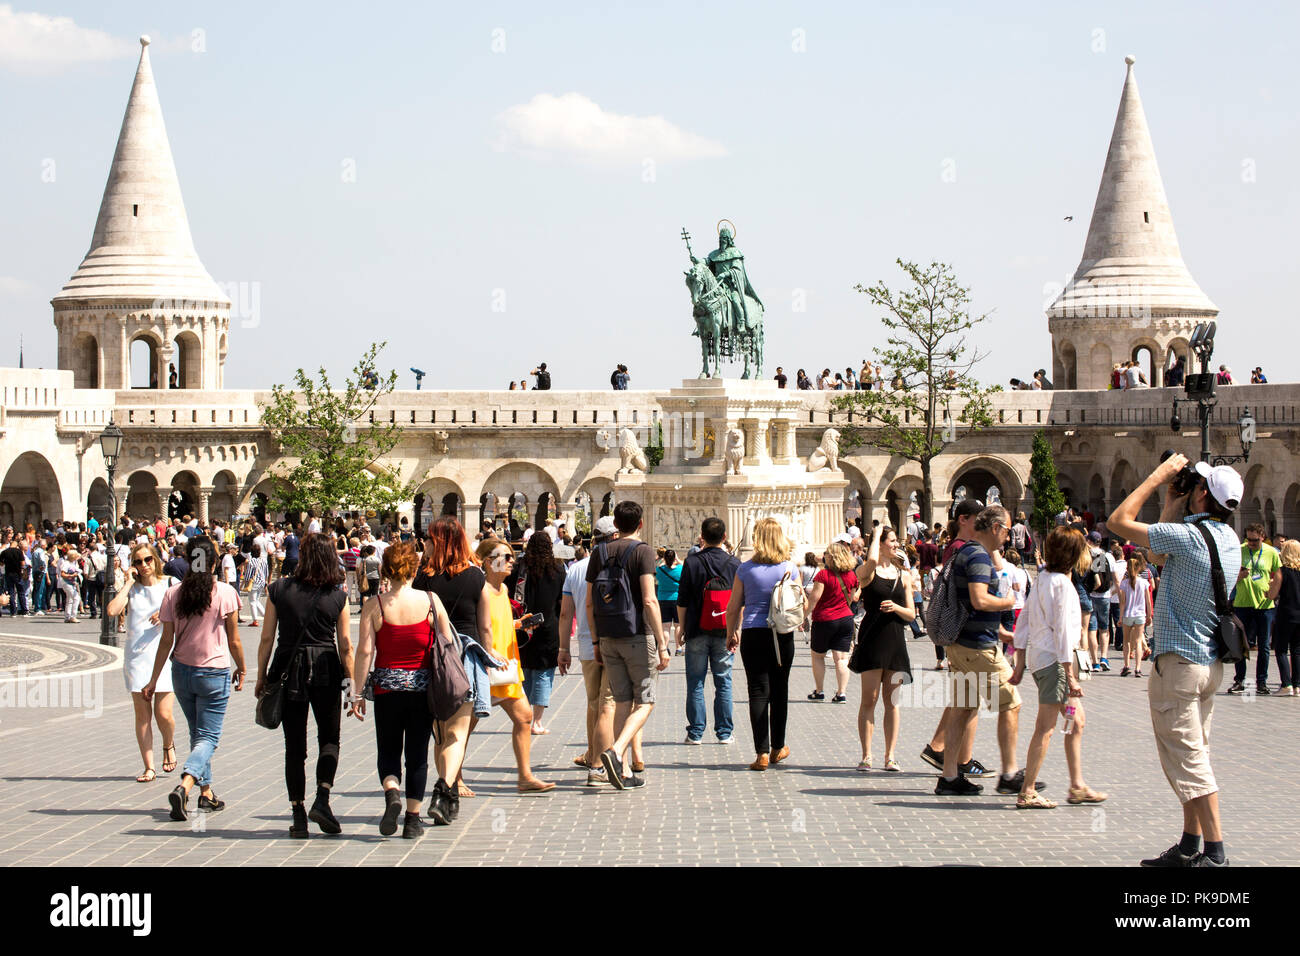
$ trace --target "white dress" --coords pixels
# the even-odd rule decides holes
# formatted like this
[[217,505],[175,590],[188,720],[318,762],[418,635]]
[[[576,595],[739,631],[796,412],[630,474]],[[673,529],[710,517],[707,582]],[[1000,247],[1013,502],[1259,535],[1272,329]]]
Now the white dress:
[[[137,582],[130,588],[127,614],[123,672],[128,692],[140,692],[148,683],[152,674],[163,625],[150,623],[150,618],[159,611],[170,584],[165,581],[147,587]],[[164,666],[159,676],[156,691],[160,693],[173,693],[171,666]]]

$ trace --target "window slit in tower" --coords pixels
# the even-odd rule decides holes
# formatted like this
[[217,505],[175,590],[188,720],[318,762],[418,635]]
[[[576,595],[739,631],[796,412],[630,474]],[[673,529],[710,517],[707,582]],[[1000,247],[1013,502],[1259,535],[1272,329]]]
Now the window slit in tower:
[[1149,223],[1149,212],[1145,211],[1144,212],[1144,223]]
[[138,217],[138,204],[133,204],[133,217]]

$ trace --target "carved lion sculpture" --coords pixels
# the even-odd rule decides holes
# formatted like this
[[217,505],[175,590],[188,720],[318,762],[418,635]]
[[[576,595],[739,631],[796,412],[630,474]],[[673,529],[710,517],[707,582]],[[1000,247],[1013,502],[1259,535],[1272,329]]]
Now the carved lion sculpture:
[[840,434],[835,428],[829,428],[824,432],[820,446],[810,454],[807,464],[807,471],[811,473],[824,469],[837,470],[837,466],[839,450],[838,445]]
[[648,471],[648,461],[636,438],[634,433],[630,428],[622,427],[618,431],[621,466],[618,473],[623,474],[629,474],[644,473]]
[[745,451],[745,435],[741,429],[734,427],[727,430],[726,435],[726,444],[725,457],[727,468],[731,474],[741,475],[741,467]]

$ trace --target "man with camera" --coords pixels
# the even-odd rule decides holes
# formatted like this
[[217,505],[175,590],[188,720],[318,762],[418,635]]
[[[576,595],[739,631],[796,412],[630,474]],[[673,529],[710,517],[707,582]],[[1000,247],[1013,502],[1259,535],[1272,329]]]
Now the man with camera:
[[[1150,711],[1162,770],[1183,806],[1183,833],[1180,842],[1141,865],[1154,867],[1227,866],[1220,824],[1218,789],[1210,764],[1208,748],[1213,701],[1223,678],[1212,559],[1202,527],[1214,544],[1224,583],[1235,582],[1241,566],[1241,544],[1227,521],[1245,493],[1242,479],[1233,468],[1199,462],[1190,467],[1185,456],[1173,453],[1112,513],[1108,525],[1111,532],[1152,550],[1163,567],[1155,603],[1153,667],[1148,686]],[[1161,485],[1168,485],[1159,523],[1148,525],[1135,520],[1144,503]]]

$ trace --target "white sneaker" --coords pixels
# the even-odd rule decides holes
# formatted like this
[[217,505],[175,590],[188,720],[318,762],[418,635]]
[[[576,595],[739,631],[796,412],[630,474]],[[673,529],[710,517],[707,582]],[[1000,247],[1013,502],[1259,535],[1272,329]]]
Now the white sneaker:
[[734,735],[733,737],[721,738],[717,741],[720,745],[729,746],[734,744],[735,740]]
[[35,616],[44,616],[44,612],[39,610],[38,610],[35,612]]
[[692,738],[689,734],[685,737],[684,742],[686,744],[695,746],[702,745],[702,739]]

